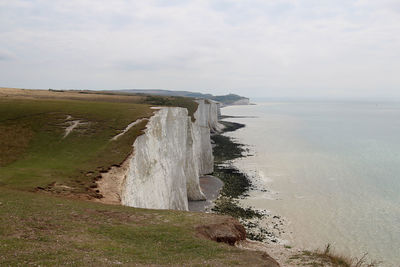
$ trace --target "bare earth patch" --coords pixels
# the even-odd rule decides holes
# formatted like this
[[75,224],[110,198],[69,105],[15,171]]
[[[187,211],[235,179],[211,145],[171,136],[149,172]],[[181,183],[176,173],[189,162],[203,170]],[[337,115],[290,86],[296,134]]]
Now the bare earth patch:
[[142,122],[143,121],[148,121],[148,119],[146,118],[141,118],[143,119],[139,119],[131,123],[120,133],[112,138],[111,140],[114,141],[116,140],[127,132],[134,126]]
[[105,203],[106,204],[110,204],[121,205],[121,195],[123,186],[126,176],[128,170],[129,162],[133,156],[132,152],[125,161],[119,166],[114,166],[110,168],[107,172],[101,173],[101,178],[96,182],[98,187],[99,193],[104,197],[94,200],[97,202]]
[[81,121],[79,120],[75,120],[73,121],[69,121],[65,123],[68,125],[70,125],[65,128],[65,133],[63,137],[64,138],[65,138],[76,128],[81,124]]

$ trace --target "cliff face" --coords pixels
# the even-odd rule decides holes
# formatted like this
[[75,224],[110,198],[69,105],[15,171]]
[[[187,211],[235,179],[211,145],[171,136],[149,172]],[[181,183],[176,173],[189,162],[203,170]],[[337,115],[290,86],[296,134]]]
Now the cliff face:
[[205,174],[213,172],[213,157],[210,139],[210,133],[220,130],[222,126],[218,123],[218,106],[216,102],[205,100],[198,100],[198,108],[194,115],[195,122],[191,121],[186,109],[174,107],[162,108],[149,120],[145,133],[136,139],[134,145],[134,155],[128,159],[127,166],[122,183],[120,195],[121,203],[128,206],[157,209],[171,209],[188,210],[188,200],[200,200],[205,198],[199,186],[199,176]]

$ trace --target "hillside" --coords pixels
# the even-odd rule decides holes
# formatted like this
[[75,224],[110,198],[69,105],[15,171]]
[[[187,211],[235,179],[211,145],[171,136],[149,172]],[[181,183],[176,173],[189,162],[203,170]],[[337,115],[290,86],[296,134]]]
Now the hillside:
[[149,210],[110,205],[78,200],[71,200],[43,194],[11,190],[0,187],[0,265],[5,266],[30,265],[52,266],[56,265],[93,266],[102,266],[119,265],[130,266],[134,264],[145,265],[153,264],[160,265],[209,265],[219,266],[244,265],[261,265],[263,262],[262,253],[243,251],[229,245],[198,238],[195,230],[196,226],[213,222],[223,221],[224,217],[208,214],[183,212],[166,210]]
[[112,97],[99,100],[98,95],[91,99],[85,94],[81,99],[79,94],[74,95],[74,99],[70,98],[73,94],[54,93],[48,92],[45,100],[43,90],[26,98],[20,97],[22,95],[2,97],[0,108],[0,144],[2,152],[0,158],[0,181],[2,185],[13,189],[54,191],[61,194],[82,194],[91,197],[98,197],[92,187],[94,181],[101,171],[107,170],[110,166],[121,163],[131,151],[132,140],[144,129],[145,123],[138,124],[116,141],[109,141],[130,123],[140,118],[151,116],[152,112],[148,105],[139,103],[144,99],[135,97],[125,99]]
[[181,265],[261,265],[265,263],[265,254],[243,250],[224,244],[200,238],[196,226],[225,223],[227,217],[211,214],[162,210],[149,210],[103,204],[90,201],[102,197],[97,191],[95,182],[101,172],[121,163],[132,150],[132,143],[145,127],[145,121],[132,127],[116,140],[111,139],[123,132],[127,125],[138,119],[150,116],[154,112],[150,108],[157,100],[169,105],[185,107],[192,111],[196,109],[196,104],[188,98],[109,95],[39,90],[25,90],[2,88],[0,94],[0,201],[0,265],[100,265],[130,265],[134,264]]
[[183,91],[162,90],[158,89],[151,89],[147,90],[143,89],[127,89],[125,90],[117,90],[117,92],[126,93],[143,94],[148,95],[171,96],[191,97],[196,98],[202,98],[209,99],[220,102],[225,105],[231,105],[237,103],[244,104],[248,104],[249,100],[248,98],[244,97],[234,94],[215,96],[211,94],[205,94],[197,92]]

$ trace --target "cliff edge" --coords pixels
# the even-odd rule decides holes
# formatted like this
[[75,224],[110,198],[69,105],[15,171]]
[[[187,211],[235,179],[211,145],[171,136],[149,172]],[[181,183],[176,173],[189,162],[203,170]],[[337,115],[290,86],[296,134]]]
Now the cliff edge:
[[104,197],[101,202],[119,204],[135,207],[155,209],[167,209],[188,210],[188,200],[204,200],[205,196],[201,190],[199,182],[199,176],[213,172],[213,157],[210,134],[221,130],[223,126],[218,123],[219,106],[217,102],[209,100],[196,100],[198,107],[194,115],[194,122],[188,114],[187,109],[176,107],[162,107],[150,118],[143,135],[137,137],[133,145],[133,152],[120,167],[114,167],[106,173],[102,174],[102,178],[98,182],[100,192]]

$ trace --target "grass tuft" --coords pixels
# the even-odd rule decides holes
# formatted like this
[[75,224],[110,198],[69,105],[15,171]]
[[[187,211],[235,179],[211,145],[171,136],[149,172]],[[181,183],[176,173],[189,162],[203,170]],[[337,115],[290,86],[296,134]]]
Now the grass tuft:
[[330,244],[327,244],[322,250],[310,251],[303,251],[302,254],[294,255],[291,259],[300,259],[304,265],[309,266],[322,266],[345,267],[374,267],[379,266],[380,263],[376,261],[368,261],[367,257],[367,253],[362,256],[363,257],[358,258],[354,258],[336,253],[332,248]]

